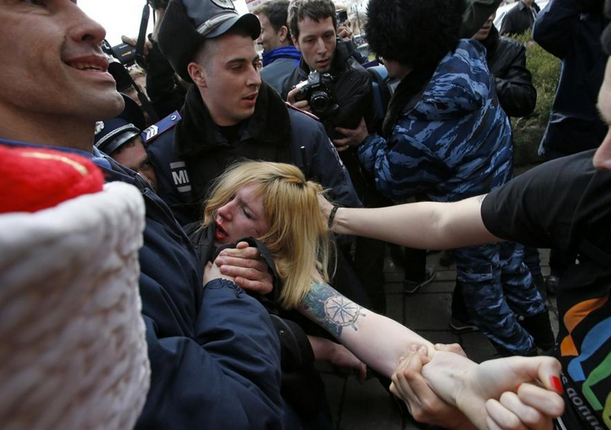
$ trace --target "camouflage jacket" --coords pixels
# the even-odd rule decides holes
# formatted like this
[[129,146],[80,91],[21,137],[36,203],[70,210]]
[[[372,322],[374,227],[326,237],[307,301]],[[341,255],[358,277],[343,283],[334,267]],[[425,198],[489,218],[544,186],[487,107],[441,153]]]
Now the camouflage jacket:
[[485,193],[508,181],[512,174],[512,138],[509,120],[500,106],[496,95],[494,81],[487,68],[485,48],[479,42],[463,39],[459,43],[454,53],[447,53],[424,90],[410,100],[402,111],[388,139],[375,134],[369,136],[358,148],[359,159],[365,168],[374,174],[378,189],[393,200],[401,200],[418,193],[424,194],[434,201],[453,201]]

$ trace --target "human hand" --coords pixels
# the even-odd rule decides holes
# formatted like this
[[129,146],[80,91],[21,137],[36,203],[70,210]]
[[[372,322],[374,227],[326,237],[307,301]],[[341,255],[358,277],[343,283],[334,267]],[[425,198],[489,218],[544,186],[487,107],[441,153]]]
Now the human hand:
[[348,23],[344,23],[344,24],[338,26],[337,31],[337,35],[344,41],[348,41],[352,40],[353,32]]
[[[488,415],[486,422],[489,428],[514,429],[521,425],[528,429],[540,430],[553,428],[552,419],[561,415],[564,410],[564,402],[561,396],[562,390],[560,383],[561,364],[553,357],[511,357],[484,362],[474,369],[472,381],[477,382],[477,389],[490,399],[485,404]],[[504,387],[504,392],[498,397],[499,388]],[[464,401],[471,402],[468,395]],[[516,393],[515,384],[520,384]]]
[[230,277],[235,278],[234,282],[243,289],[253,291],[262,294],[267,294],[271,292],[273,288],[273,276],[269,273],[267,265],[261,257],[257,248],[249,246],[247,242],[239,242],[235,248],[229,248],[222,250],[214,262],[219,268],[221,273]]
[[353,369],[359,382],[365,382],[367,375],[367,366],[345,347],[343,345],[332,342],[335,345],[329,359],[332,364],[338,367]]
[[[536,430],[551,429],[552,418],[562,415],[564,403],[555,385],[559,385],[560,363],[552,357],[513,357],[487,361],[478,365],[459,355],[441,351],[436,353],[430,363],[423,367],[422,374],[434,391],[447,402],[458,407],[478,429],[531,429]],[[516,387],[522,383],[516,395]],[[532,382],[543,386],[526,384]]]
[[350,147],[357,147],[366,139],[369,134],[364,118],[361,118],[360,122],[356,129],[348,129],[340,127],[336,127],[335,130],[339,132],[345,136],[344,138],[334,139],[333,142],[338,152],[346,151]]
[[303,100],[295,101],[295,96],[299,93],[300,89],[299,87],[296,87],[289,91],[287,95],[287,102],[293,106],[299,109],[309,112],[311,112],[311,109],[308,100]]
[[327,339],[309,335],[308,338],[312,347],[314,354],[316,360],[325,360],[330,362],[337,367],[353,369],[359,381],[360,382],[364,382],[367,376],[367,368],[365,364],[355,356],[352,352],[342,345]]
[[[127,44],[133,47],[137,47],[137,40],[128,36],[122,34],[121,38],[122,42]],[[152,49],[152,43],[147,39],[145,39],[144,47],[143,49],[143,53],[145,57],[149,54],[149,50]]]
[[235,282],[233,278],[222,273],[221,272],[219,267],[209,261],[204,268],[203,284],[204,286],[209,282],[215,279],[225,279],[230,281]]
[[[466,417],[457,408],[450,405],[440,398],[430,387],[421,373],[423,365],[427,364],[432,359],[427,354],[426,347],[422,346],[412,345],[406,354],[401,360],[392,378],[390,389],[391,393],[403,400],[414,419],[419,422],[451,429],[469,429],[473,428]],[[448,345],[436,344],[435,349],[444,348],[457,350],[456,344]],[[458,347],[463,353],[462,348]]]

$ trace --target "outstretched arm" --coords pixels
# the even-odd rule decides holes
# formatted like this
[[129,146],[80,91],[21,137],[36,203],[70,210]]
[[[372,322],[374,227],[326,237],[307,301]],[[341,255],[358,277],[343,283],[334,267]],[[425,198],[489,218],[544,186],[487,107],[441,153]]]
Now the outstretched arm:
[[[517,414],[524,412],[527,428],[543,429],[551,416],[557,416],[562,413],[562,398],[552,391],[541,389],[534,394],[536,399],[531,406],[515,396],[515,386],[525,382],[540,380],[544,387],[553,388],[552,377],[559,377],[560,365],[555,359],[547,357],[526,358],[518,357],[489,361],[479,365],[461,355],[445,351],[436,351],[432,344],[404,326],[390,319],[363,308],[339,293],[326,283],[319,280],[312,282],[312,288],[304,297],[299,308],[300,312],[330,332],[362,361],[383,375],[389,377],[397,370],[393,379],[395,386],[405,390],[410,388],[402,372],[403,358],[411,352],[419,349],[428,364],[422,368],[422,374],[426,382],[440,399],[435,397],[430,401],[442,406],[436,419],[437,423],[453,429],[472,429],[472,422],[477,429],[500,428],[521,428],[512,426]],[[395,393],[407,398],[407,394],[395,388]],[[498,427],[488,421],[493,421]]]
[[[333,232],[374,238],[414,248],[427,249],[448,249],[485,243],[493,243],[501,240],[493,235],[486,229],[481,216],[481,206],[484,196],[482,195],[457,202],[449,203],[427,202],[411,203],[381,208],[364,209],[352,208],[340,208],[336,211],[332,226]],[[319,200],[323,212],[328,216],[333,207],[322,196]]]
[[310,290],[304,297],[298,308],[301,313],[322,327],[334,336],[363,362],[383,375],[390,378],[400,361],[400,357],[404,355],[412,344],[423,345],[432,352],[434,348],[432,344],[406,327],[391,319],[377,314],[360,306],[337,291],[329,285],[320,280],[312,281],[312,286]]

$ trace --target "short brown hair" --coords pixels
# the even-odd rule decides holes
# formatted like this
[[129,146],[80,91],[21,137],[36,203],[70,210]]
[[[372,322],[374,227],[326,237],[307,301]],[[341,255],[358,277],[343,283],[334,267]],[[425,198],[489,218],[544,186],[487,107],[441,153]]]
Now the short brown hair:
[[292,0],[289,6],[288,17],[289,29],[294,38],[298,40],[299,34],[299,23],[306,18],[309,18],[317,22],[325,19],[331,17],[335,29],[337,29],[337,22],[334,3],[330,0]]

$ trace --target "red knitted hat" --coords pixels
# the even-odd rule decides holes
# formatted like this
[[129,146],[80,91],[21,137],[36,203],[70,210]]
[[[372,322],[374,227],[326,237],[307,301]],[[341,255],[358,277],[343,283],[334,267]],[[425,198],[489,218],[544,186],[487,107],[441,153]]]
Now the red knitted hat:
[[0,183],[0,213],[15,212],[33,212],[54,206],[66,200],[85,194],[98,192],[102,190],[104,181],[103,175],[99,168],[92,162],[85,158],[74,154],[61,152],[49,149],[25,148],[0,145]]

